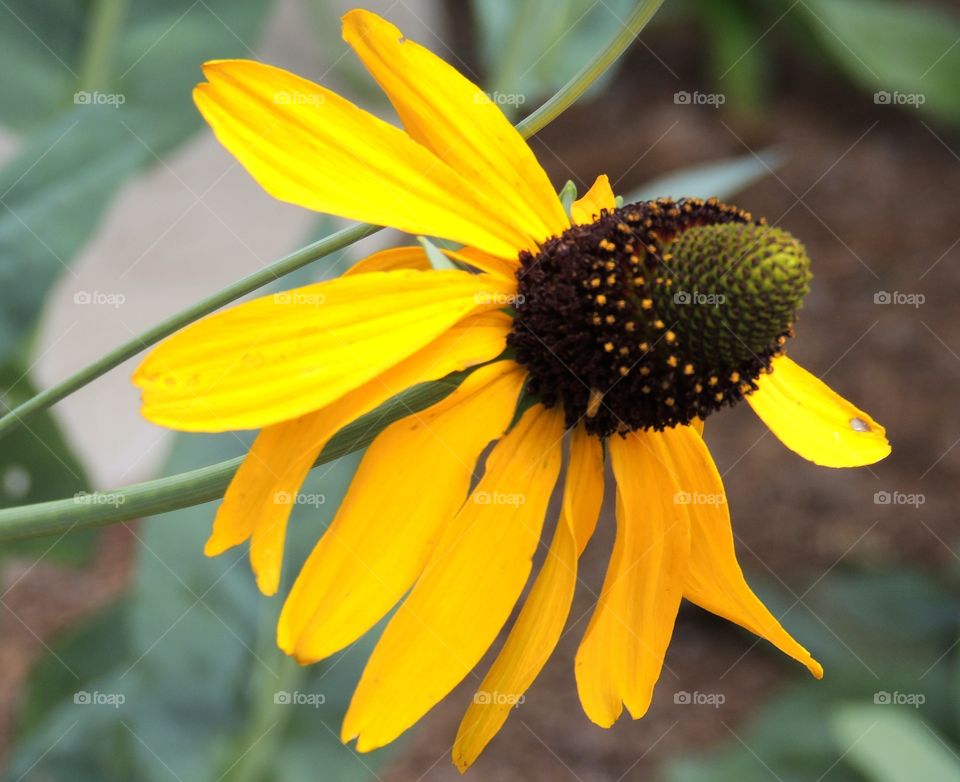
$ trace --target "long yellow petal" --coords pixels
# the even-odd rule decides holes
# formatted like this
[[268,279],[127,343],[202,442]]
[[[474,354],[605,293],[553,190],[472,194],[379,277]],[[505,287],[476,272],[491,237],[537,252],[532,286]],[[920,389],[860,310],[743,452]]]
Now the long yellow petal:
[[357,262],[344,272],[342,276],[380,271],[393,271],[403,269],[414,269],[424,271],[431,270],[431,264],[423,248],[419,246],[405,246],[390,248],[377,252]]
[[692,429],[682,428],[658,432],[632,432],[625,437],[613,436],[607,441],[618,492],[616,540],[598,604],[576,656],[575,670],[581,702],[588,717],[605,728],[613,724],[625,704],[634,719],[642,717],[649,706],[655,684],[659,677],[680,602],[690,548],[690,524],[686,506],[675,501],[687,469],[678,448],[686,437],[699,437]]
[[891,451],[884,428],[863,412],[831,390],[827,385],[784,355],[773,360],[771,371],[757,379],[758,389],[746,398],[757,415],[786,446],[804,458],[818,465],[830,467],[852,467],[872,464],[886,457]]
[[616,199],[609,182],[607,175],[600,175],[585,195],[573,203],[571,211],[574,224],[587,224],[594,221],[604,209],[612,211],[616,208]]
[[467,317],[421,350],[324,409],[262,430],[231,483],[217,513],[204,553],[213,556],[252,537],[251,562],[259,587],[264,594],[274,594],[279,583],[287,521],[302,483],[314,462],[331,437],[345,425],[371,411],[390,398],[416,384],[438,379],[450,373],[494,359],[504,350],[511,319],[502,312],[493,311]]
[[480,88],[426,48],[404,37],[398,28],[373,13],[354,9],[343,17],[343,36],[389,97],[410,136],[429,149],[452,168],[479,187],[491,203],[500,203],[534,243],[565,231],[569,224],[555,190],[528,145],[495,103]]
[[808,651],[791,637],[750,588],[737,561],[728,505],[721,477],[705,444],[698,438],[686,438],[683,443],[684,450],[683,461],[689,468],[684,476],[685,493],[682,497],[688,504],[691,521],[691,554],[683,590],[685,598],[711,612],[738,624],[770,642],[784,653],[805,665],[817,679],[822,678],[823,668]]
[[460,725],[453,750],[453,761],[462,772],[470,766],[500,729],[517,703],[542,669],[560,637],[570,609],[577,579],[577,559],[592,535],[599,514],[603,492],[603,456],[601,443],[580,425],[572,433],[561,516],[545,561],[503,648],[480,686]]
[[184,431],[221,431],[262,427],[295,418],[324,407],[425,346],[457,322],[470,314],[502,307],[501,298],[511,296],[516,286],[492,277],[461,272],[403,270],[352,275],[256,299],[204,318],[157,345],[134,374],[134,383],[142,389],[144,416],[155,423]]
[[466,498],[478,458],[489,442],[502,434],[512,420],[518,395],[524,381],[524,373],[514,362],[500,362],[474,371],[451,396],[427,410],[392,425],[379,435],[367,451],[336,516],[306,562],[283,608],[278,629],[278,644],[303,663],[321,660],[351,643],[368,630],[400,600],[421,572],[442,528],[449,524]]
[[472,181],[460,174],[402,130],[384,122],[327,89],[281,69],[245,59],[207,62],[203,68],[207,80],[194,90],[195,103],[217,137],[270,195],[316,211],[396,228],[409,233],[437,236],[477,247],[504,257],[515,257],[520,249],[532,247],[531,237],[511,210],[481,193]]
[[538,405],[526,411],[517,425],[492,449],[483,478],[455,519],[444,530],[423,574],[386,628],[367,665],[344,720],[342,738],[346,741],[357,737],[357,750],[366,752],[389,743],[421,717],[471,671],[503,627],[530,573],[532,556],[538,544],[547,505],[561,467],[562,411],[547,410]]

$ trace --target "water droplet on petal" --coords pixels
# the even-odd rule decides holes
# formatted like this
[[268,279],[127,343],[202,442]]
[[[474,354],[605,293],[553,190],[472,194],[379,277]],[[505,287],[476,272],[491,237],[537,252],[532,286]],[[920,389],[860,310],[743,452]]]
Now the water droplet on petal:
[[870,425],[859,417],[855,417],[850,420],[850,425],[853,430],[859,432],[867,432],[871,431]]

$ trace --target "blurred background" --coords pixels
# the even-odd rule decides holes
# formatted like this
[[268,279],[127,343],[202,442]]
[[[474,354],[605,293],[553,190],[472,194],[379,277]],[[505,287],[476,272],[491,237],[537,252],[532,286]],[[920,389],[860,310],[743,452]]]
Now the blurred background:
[[[649,715],[604,731],[587,722],[577,701],[571,661],[594,598],[582,589],[557,654],[469,775],[490,780],[832,781],[901,782],[960,780],[960,682],[957,485],[960,478],[960,268],[960,4],[943,0],[668,0],[627,56],[584,99],[530,142],[558,188],[571,179],[582,191],[603,171],[627,199],[664,195],[722,196],[795,233],[808,247],[816,277],[790,353],[887,426],[894,454],[876,467],[844,472],[816,468],[784,449],[746,408],[711,417],[706,434],[728,488],[741,560],[753,583],[786,625],[827,667],[823,683],[736,627],[685,605]],[[322,82],[386,117],[393,115],[339,37],[339,15],[352,4],[320,0],[0,0],[0,390],[9,408],[196,300],[342,224],[269,199],[203,128],[189,96],[203,60],[234,56],[262,59]],[[301,670],[276,650],[272,636],[279,602],[258,597],[242,552],[208,560],[200,553],[215,507],[207,505],[157,518],[0,547],[0,767],[3,780],[452,780],[459,777],[448,759],[457,724],[472,694],[472,677],[389,750],[359,757],[336,740],[341,716],[374,638],[321,665]],[[366,3],[481,83],[514,119],[533,111],[616,32],[632,6],[630,0],[370,0]],[[0,445],[0,502],[7,506],[115,487],[242,454],[238,437],[174,436],[142,422],[126,364],[6,437]],[[287,578],[329,520],[357,462],[354,455],[315,472],[309,481],[324,504],[296,509]],[[286,286],[337,274],[364,254],[399,238],[383,233],[278,284]],[[613,540],[609,507],[584,558],[583,581],[596,593]]]

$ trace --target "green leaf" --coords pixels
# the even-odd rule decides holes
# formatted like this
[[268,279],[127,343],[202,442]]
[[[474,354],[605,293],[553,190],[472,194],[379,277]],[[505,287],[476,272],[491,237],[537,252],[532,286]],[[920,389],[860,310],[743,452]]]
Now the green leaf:
[[[83,491],[89,485],[84,469],[67,444],[55,420],[47,411],[31,421],[29,427],[22,427],[11,434],[0,450],[0,508],[51,500],[60,497],[69,497]],[[59,540],[25,540],[4,544],[0,551],[0,567],[7,558],[19,558],[32,563],[40,558],[64,564],[77,565],[86,562],[92,552],[96,533],[91,530],[78,530],[62,535]],[[35,393],[24,368],[18,365],[0,369],[0,411],[18,404]]]
[[925,725],[916,712],[888,705],[870,706],[853,706],[838,708],[830,715],[830,724],[838,746],[846,762],[858,769],[871,782],[954,782],[960,778],[960,758],[935,732]]
[[[0,172],[0,186],[5,208],[0,211],[0,362],[8,361],[32,330],[47,290],[93,233],[120,184],[147,165],[154,165],[202,125],[190,97],[192,87],[201,77],[200,64],[210,58],[251,55],[249,47],[261,23],[268,0],[239,3],[223,0],[194,3],[189,0],[153,0],[132,6],[116,48],[114,74],[108,83],[79,90],[77,79],[79,50],[76,44],[62,47],[72,60],[57,64],[68,76],[47,90],[60,92],[59,109],[31,132],[29,141]],[[47,12],[36,34],[43,39],[47,28],[56,26],[58,16]],[[15,104],[18,95],[0,95]],[[29,109],[32,118],[40,109]],[[19,65],[9,72],[23,72]],[[49,109],[52,100],[42,100]]]
[[879,94],[875,100],[892,104],[902,100],[905,110],[912,110],[911,96],[920,96],[920,109],[945,122],[960,123],[960,48],[956,43],[960,36],[960,15],[912,3],[898,3],[887,0],[808,0],[800,6],[807,11],[808,24],[829,55],[859,84]]
[[662,196],[707,198],[713,196],[726,199],[768,175],[780,165],[780,156],[774,151],[769,149],[756,155],[748,155],[680,170],[659,179],[647,183],[626,197],[627,203],[657,198]]

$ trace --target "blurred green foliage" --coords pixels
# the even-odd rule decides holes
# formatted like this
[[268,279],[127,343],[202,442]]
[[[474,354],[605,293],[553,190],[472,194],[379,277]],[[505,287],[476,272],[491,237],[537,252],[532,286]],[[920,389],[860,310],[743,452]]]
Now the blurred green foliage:
[[774,611],[823,663],[826,672],[822,683],[794,686],[763,707],[742,726],[728,725],[734,735],[724,746],[697,758],[686,758],[672,762],[665,771],[666,782],[739,782],[745,779],[777,779],[783,782],[906,782],[960,779],[960,766],[948,743],[960,746],[960,727],[956,705],[960,684],[956,639],[960,617],[956,605],[957,574],[886,570],[882,572],[832,573],[819,582],[800,604],[776,592],[763,596]]

